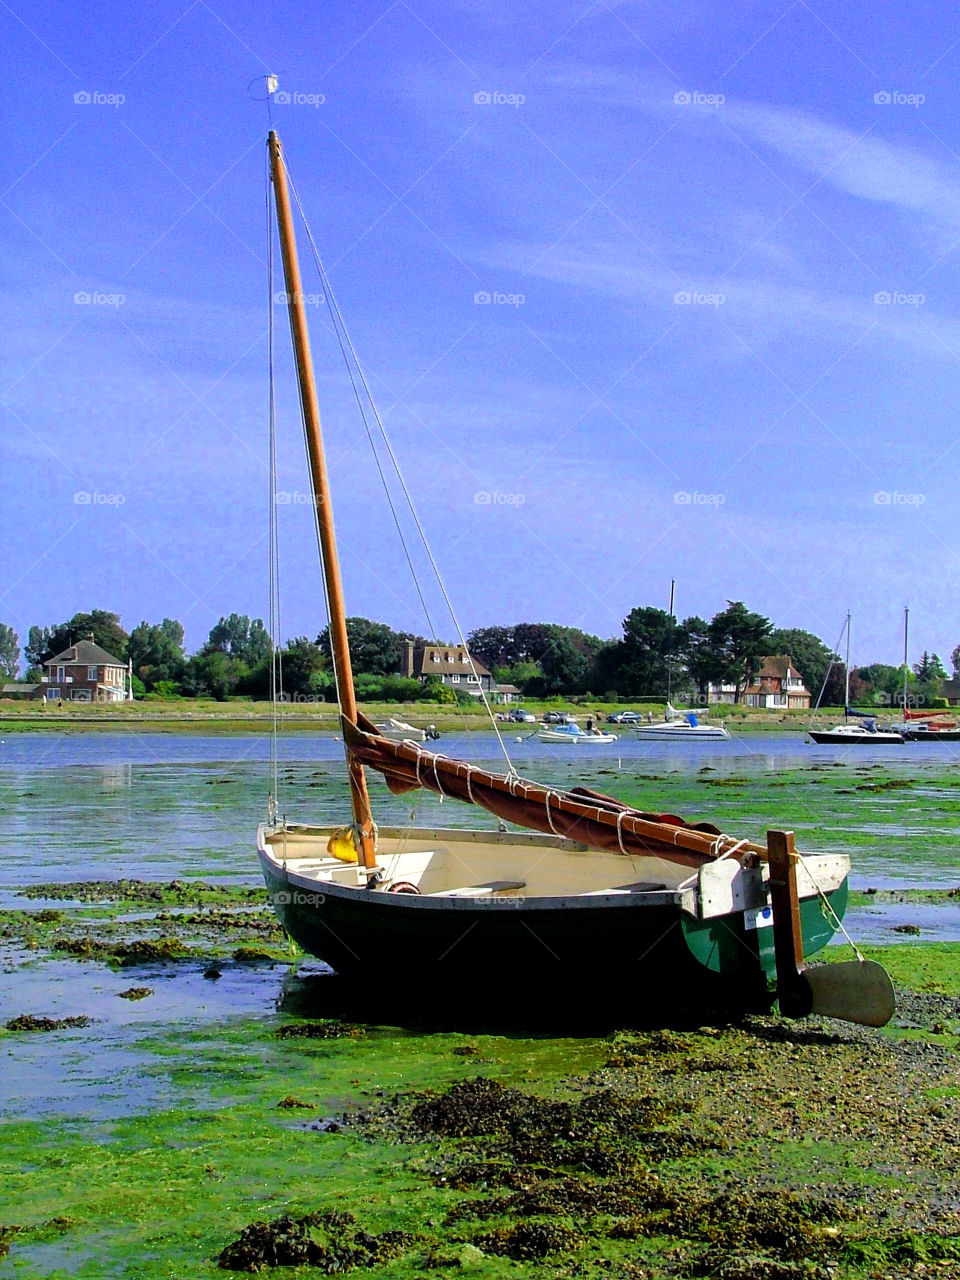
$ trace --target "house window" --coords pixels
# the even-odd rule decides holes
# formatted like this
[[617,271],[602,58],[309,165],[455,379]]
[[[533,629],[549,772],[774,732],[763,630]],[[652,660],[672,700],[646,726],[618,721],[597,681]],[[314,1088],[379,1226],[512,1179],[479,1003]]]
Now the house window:
[[466,677],[466,682],[469,683],[474,684],[478,683],[478,678],[472,675]]
[[90,665],[87,669],[87,681],[96,681],[98,674],[98,667],[95,665]]
[[450,678],[451,683],[460,683],[460,674],[452,674]]
[[63,682],[65,679],[65,667],[61,665],[57,667],[57,675],[56,677],[58,681]]
[[448,651],[445,656],[447,663],[452,663],[454,660],[453,655]]
[[431,661],[438,663],[440,662],[440,657],[439,653],[434,652],[431,656]]

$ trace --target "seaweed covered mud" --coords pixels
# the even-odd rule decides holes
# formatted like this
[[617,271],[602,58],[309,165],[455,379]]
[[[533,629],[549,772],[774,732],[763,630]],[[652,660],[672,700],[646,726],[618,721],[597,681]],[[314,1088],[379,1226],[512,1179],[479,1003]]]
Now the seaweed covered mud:
[[[901,1002],[896,1024],[882,1033],[814,1020],[799,1025],[770,1017],[578,1035],[524,1034],[475,1026],[471,1032],[399,1029],[369,1021],[368,1009],[343,997],[337,977],[274,958],[251,962],[218,959],[193,935],[196,956],[122,964],[110,957],[57,959],[38,938],[30,965],[70,965],[79,1016],[87,980],[115,973],[115,1005],[136,1022],[59,1025],[38,1036],[26,1026],[1,1034],[7,1063],[23,1055],[69,1077],[82,1057],[111,1053],[117,1105],[87,1108],[54,1099],[14,1116],[13,1094],[6,1099],[0,1174],[5,1189],[0,1276],[161,1277],[260,1273],[288,1277],[354,1272],[402,1278],[450,1270],[495,1276],[791,1278],[853,1280],[960,1274],[960,946],[912,943],[885,949]],[[150,1019],[149,1007],[202,976],[211,965],[264,980],[263,1003],[254,1016],[221,1008],[213,1018]],[[209,946],[233,947],[215,933]],[[64,921],[50,921],[55,943]]]

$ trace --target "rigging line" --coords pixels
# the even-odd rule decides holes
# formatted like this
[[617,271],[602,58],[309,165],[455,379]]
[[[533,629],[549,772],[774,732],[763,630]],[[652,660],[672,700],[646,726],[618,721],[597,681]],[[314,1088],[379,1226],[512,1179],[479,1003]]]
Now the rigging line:
[[[329,300],[333,327],[380,480],[428,628],[435,644],[439,644],[438,631],[426,601],[385,473],[358,386],[355,371],[362,381],[368,402],[374,414],[377,415],[376,406],[366,384],[341,312],[328,277],[313,245],[321,286]],[[466,733],[471,731],[463,708],[457,700],[454,708]],[[472,660],[470,666],[479,688],[483,688]],[[353,352],[353,363],[348,354],[347,347]],[[382,435],[384,428],[377,418]],[[469,651],[464,644],[464,652],[469,655]]]
[[278,696],[282,691],[282,673],[280,649],[279,584],[279,558],[277,520],[277,470],[274,341],[274,268],[272,222],[270,205],[271,189],[268,156],[266,166],[266,221],[268,276],[268,372],[269,470],[269,616],[270,637],[273,648],[270,667],[271,737],[270,759],[272,776],[274,813],[270,815],[275,821],[280,810],[279,783],[279,757],[278,742],[280,727],[280,714]]
[[[818,710],[833,666],[839,664],[839,647],[845,631],[849,623],[849,615],[845,620],[837,639],[829,665],[815,705],[813,709],[813,715]],[[846,717],[846,708],[843,709]]]
[[[372,432],[357,381],[359,375],[369,404],[376,415],[376,406],[365,380],[343,317],[321,260],[293,180],[288,171],[288,180],[296,201],[312,250],[322,289],[329,299],[332,325],[349,379],[379,477],[430,635],[438,644],[438,631],[426,601]],[[457,701],[454,707],[466,732],[470,729],[462,706]],[[471,661],[471,668],[478,685],[482,689],[479,677]],[[353,352],[353,364],[347,349]],[[381,434],[384,429],[378,418]],[[507,765],[512,766],[508,756]]]
[[334,332],[351,384],[354,395],[384,491],[427,624],[435,642],[439,637],[418,580],[411,556],[374,442],[356,379],[345,348],[345,343],[352,348],[342,315],[334,297],[309,227],[294,183],[288,167],[287,175],[318,269],[322,288],[330,301]]
[[[402,471],[387,434],[354,346],[344,323],[324,269],[320,255],[291,174],[287,167],[287,174],[321,281],[331,304],[331,314],[336,313],[343,328],[344,336],[405,498],[457,634],[459,641],[465,652],[482,700],[511,775],[516,772],[465,639],[463,631],[405,481]],[[416,575],[411,566],[415,582]]]

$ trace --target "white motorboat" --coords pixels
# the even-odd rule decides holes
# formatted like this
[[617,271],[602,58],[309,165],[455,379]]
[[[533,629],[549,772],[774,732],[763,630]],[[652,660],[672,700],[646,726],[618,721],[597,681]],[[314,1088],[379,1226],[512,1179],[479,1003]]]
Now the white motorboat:
[[723,724],[701,724],[696,713],[692,711],[682,715],[668,705],[668,713],[675,717],[660,723],[639,724],[635,730],[636,736],[642,740],[717,740],[730,738],[729,732]]
[[598,729],[583,729],[575,723],[563,724],[544,725],[540,729],[537,736],[540,741],[550,743],[564,743],[596,745],[610,743],[617,740],[617,735],[604,732]]
[[440,735],[432,725],[426,730],[411,725],[398,719],[392,717],[383,722],[378,722],[376,726],[378,734],[392,741],[412,741],[422,743],[429,739],[434,740]]

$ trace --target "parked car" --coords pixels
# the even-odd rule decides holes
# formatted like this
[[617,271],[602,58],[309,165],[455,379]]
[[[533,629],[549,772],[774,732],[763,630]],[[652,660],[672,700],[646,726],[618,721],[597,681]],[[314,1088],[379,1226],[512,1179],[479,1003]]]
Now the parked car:
[[560,724],[575,723],[576,717],[570,713],[554,711],[546,711],[543,716],[543,722],[549,724]]
[[523,708],[515,708],[510,711],[507,718],[511,721],[522,723],[535,723],[536,719],[535,715]]
[[613,723],[633,724],[642,722],[643,718],[638,712],[630,710],[610,714],[607,717],[608,722]]

